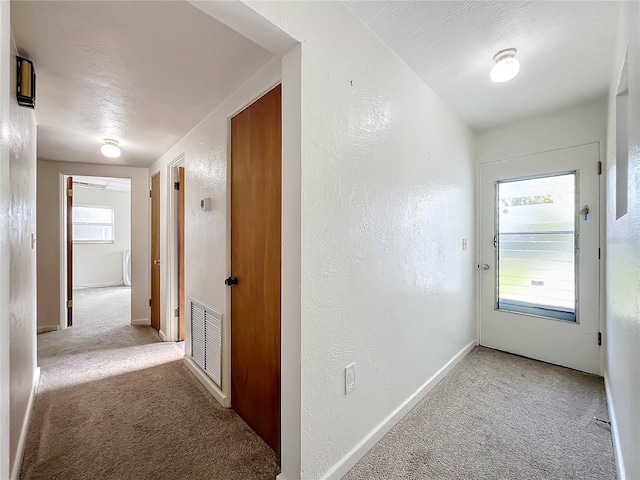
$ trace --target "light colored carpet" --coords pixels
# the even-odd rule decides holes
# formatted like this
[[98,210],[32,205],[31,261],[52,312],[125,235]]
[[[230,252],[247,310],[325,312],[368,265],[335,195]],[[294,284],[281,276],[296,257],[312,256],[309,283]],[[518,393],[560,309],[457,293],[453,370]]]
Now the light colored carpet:
[[21,479],[186,479],[273,479],[279,472],[276,455],[232,410],[223,409],[181,363],[185,351],[175,344],[161,342],[153,328],[129,325],[129,289],[124,287],[77,291],[74,300],[74,327],[60,332],[45,333],[37,336],[41,378],[30,427],[21,474]]
[[377,444],[365,456],[346,476],[344,480],[395,479],[615,479],[615,470],[609,425],[596,422],[593,417],[608,420],[605,394],[602,378],[484,348],[476,348]]

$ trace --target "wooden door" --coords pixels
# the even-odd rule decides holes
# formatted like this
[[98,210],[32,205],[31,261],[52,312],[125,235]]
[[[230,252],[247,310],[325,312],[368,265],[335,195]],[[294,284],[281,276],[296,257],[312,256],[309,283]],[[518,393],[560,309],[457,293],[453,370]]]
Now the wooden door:
[[151,177],[151,303],[151,326],[160,331],[160,174],[157,173]]
[[67,326],[69,327],[73,325],[73,317],[72,313],[73,309],[73,177],[68,177],[67,180],[66,200],[67,214],[66,222],[67,252],[67,299],[66,303],[67,311]]
[[178,204],[178,310],[178,340],[181,341],[185,339],[185,324],[186,308],[185,285],[185,194],[185,171],[184,167],[178,167],[179,179]]
[[278,454],[280,450],[280,400],[281,282],[281,87],[278,86],[231,119],[231,274],[238,279],[231,291],[231,400],[233,408]]

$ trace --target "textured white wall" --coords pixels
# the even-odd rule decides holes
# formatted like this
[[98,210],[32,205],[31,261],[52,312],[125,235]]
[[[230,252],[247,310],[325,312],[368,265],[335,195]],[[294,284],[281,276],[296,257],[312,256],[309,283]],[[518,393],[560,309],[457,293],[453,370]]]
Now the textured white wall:
[[[161,330],[167,335],[175,329],[168,323],[173,321],[170,286],[169,225],[175,218],[170,215],[168,193],[173,191],[168,165],[184,154],[185,182],[185,279],[187,310],[191,299],[195,299],[222,313],[225,333],[223,340],[227,354],[223,360],[223,391],[227,396],[230,391],[230,355],[229,293],[224,281],[229,273],[229,257],[227,205],[228,199],[227,176],[229,118],[280,82],[281,70],[281,59],[274,59],[261,69],[209,115],[186,136],[150,167],[150,175],[160,172],[161,198],[161,316]],[[200,198],[210,197],[211,207],[209,211],[200,211]],[[186,352],[190,351],[190,317],[186,318]]]
[[9,274],[10,266],[9,243],[10,221],[8,213],[9,209],[10,191],[9,166],[10,162],[10,107],[11,69],[10,58],[12,54],[10,22],[10,2],[0,2],[0,180],[0,478],[9,478],[10,473],[10,344],[9,299]]
[[104,176],[118,178],[131,178],[131,222],[132,276],[131,299],[131,320],[149,321],[150,317],[149,301],[150,295],[150,253],[149,186],[148,169],[105,165],[53,162],[39,160],[37,164],[37,199],[38,213],[37,220],[38,242],[38,328],[54,328],[60,325],[61,304],[60,299],[61,278],[60,274],[64,259],[61,254],[61,233],[62,175]]
[[[302,43],[301,117],[302,233],[302,420],[301,478],[321,478],[459,351],[475,339],[475,266],[474,243],[475,167],[473,133],[423,82],[376,38],[344,5],[336,2],[247,2],[249,6]],[[356,361],[357,386],[349,396],[344,395],[344,366]],[[469,251],[461,251],[462,238],[469,239]]]
[[[640,10],[638,2],[625,2],[622,7],[619,25],[615,61],[611,79],[606,167],[607,183],[607,245],[606,250],[607,276],[606,290],[607,324],[607,350],[606,375],[617,426],[616,450],[619,469],[623,467],[627,479],[640,479],[640,29],[639,24]],[[629,138],[628,213],[616,221],[616,129],[615,98],[625,53],[628,47],[629,81]],[[619,478],[625,478],[623,472],[619,472]]]
[[79,288],[92,286],[99,287],[123,283],[123,251],[131,246],[131,193],[124,192],[105,191],[74,186],[74,205],[107,206],[114,208],[115,222],[115,242],[104,244],[89,244],[78,243],[74,244],[73,269],[73,286]]
[[[36,119],[34,110],[18,106],[15,95],[11,95],[9,136],[10,154],[10,197],[8,213],[9,254],[10,264],[9,276],[10,282],[9,309],[10,333],[10,389],[11,415],[10,424],[12,469],[21,459],[23,445],[19,445],[23,431],[25,419],[30,415],[29,401],[33,391],[36,366],[36,251],[30,240],[36,229]],[[10,92],[16,92],[16,48],[12,41],[11,68],[11,85]]]
[[607,103],[605,99],[600,99],[570,108],[510,123],[506,125],[479,131],[477,136],[476,145],[478,163],[482,163],[512,158],[597,142],[601,143],[601,152],[604,153],[604,144],[606,133],[606,117]]

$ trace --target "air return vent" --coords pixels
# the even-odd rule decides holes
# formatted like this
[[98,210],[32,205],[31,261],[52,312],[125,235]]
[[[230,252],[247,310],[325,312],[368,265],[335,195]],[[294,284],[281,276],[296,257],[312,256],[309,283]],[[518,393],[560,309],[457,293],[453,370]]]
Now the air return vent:
[[191,302],[191,356],[193,360],[212,380],[221,389],[222,347],[222,314],[211,309],[192,299]]

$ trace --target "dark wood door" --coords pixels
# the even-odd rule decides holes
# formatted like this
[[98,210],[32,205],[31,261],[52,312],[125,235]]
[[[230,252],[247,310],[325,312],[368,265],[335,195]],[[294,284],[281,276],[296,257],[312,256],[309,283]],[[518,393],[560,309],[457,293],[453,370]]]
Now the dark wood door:
[[181,341],[185,339],[185,324],[186,308],[185,285],[185,171],[184,167],[178,167],[179,177],[178,208],[178,302],[179,306],[178,319],[178,340]]
[[278,86],[231,119],[231,275],[238,278],[237,285],[231,288],[231,405],[251,428],[255,430],[276,453],[280,452],[281,316],[281,87]]
[[67,243],[66,247],[67,251],[67,301],[66,305],[67,309],[67,326],[69,327],[73,325],[73,177],[67,177],[66,204],[67,211],[66,226],[66,233]]
[[160,331],[160,174],[157,173],[151,177],[151,326]]

